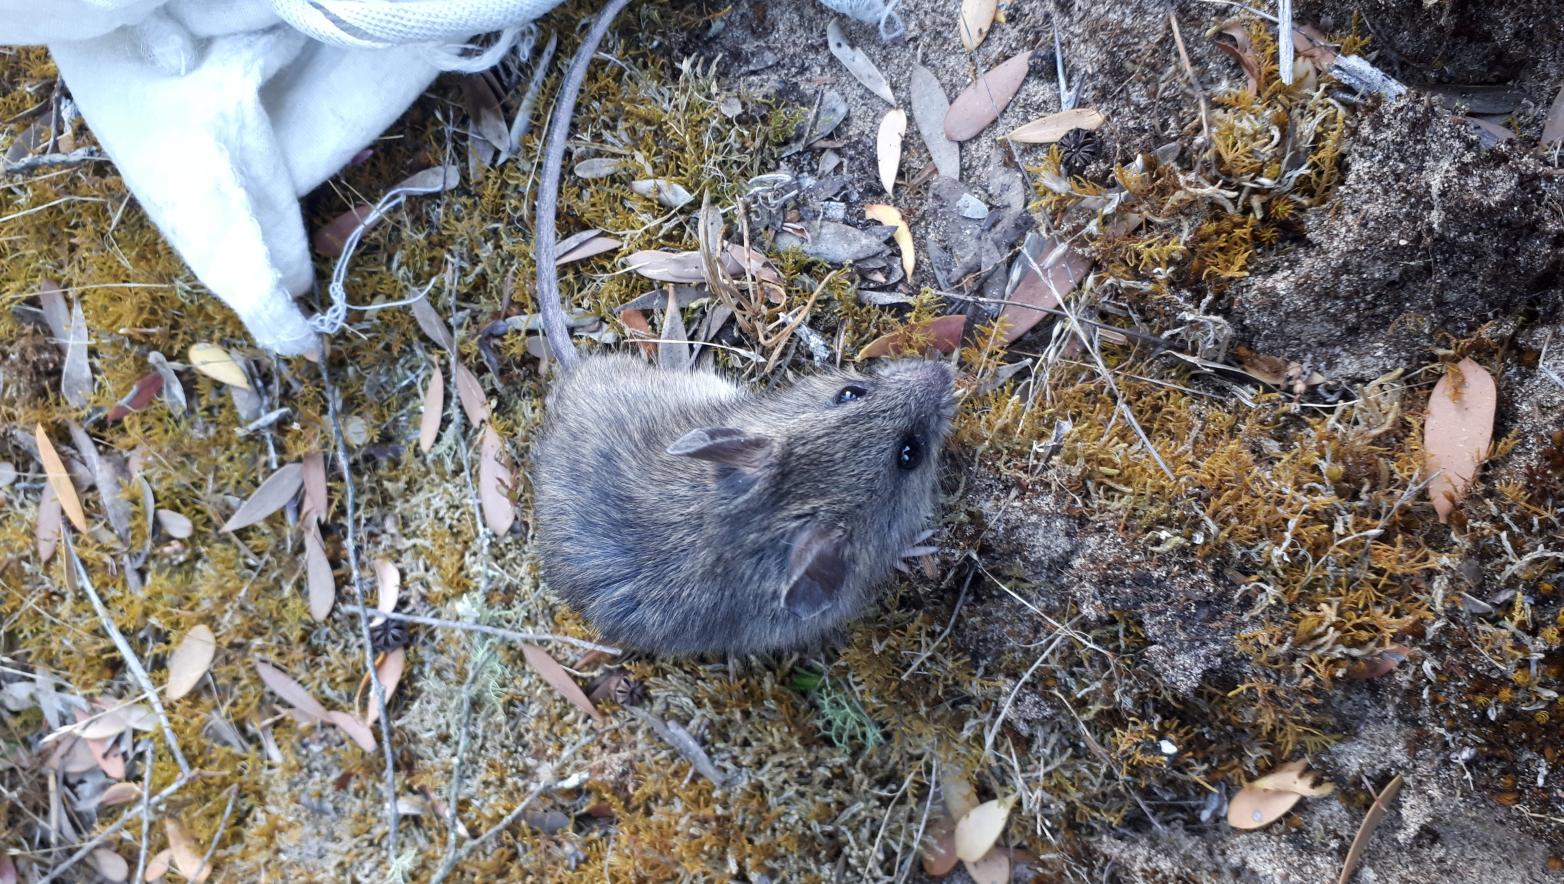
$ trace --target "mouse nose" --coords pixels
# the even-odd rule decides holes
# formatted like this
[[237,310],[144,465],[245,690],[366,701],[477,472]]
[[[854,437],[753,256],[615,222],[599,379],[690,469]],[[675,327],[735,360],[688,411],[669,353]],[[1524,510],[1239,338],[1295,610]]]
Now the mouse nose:
[[886,365],[882,370],[882,375],[909,384],[941,407],[952,400],[956,373],[948,362],[923,359],[902,359]]

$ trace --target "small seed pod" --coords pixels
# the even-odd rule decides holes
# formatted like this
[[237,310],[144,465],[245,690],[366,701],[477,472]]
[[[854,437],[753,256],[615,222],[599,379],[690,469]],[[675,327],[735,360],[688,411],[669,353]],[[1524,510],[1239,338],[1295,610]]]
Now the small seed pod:
[[1101,154],[1101,140],[1095,131],[1081,128],[1075,128],[1066,133],[1058,142],[1065,171],[1070,174],[1078,174]]

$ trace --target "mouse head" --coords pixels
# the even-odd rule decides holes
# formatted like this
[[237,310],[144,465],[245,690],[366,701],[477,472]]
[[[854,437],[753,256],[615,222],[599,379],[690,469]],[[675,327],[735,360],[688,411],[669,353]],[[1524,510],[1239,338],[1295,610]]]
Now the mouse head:
[[806,377],[791,386],[759,397],[739,419],[743,425],[694,429],[667,449],[670,454],[710,461],[717,467],[712,480],[737,531],[757,523],[772,529],[786,588],[779,603],[798,617],[811,618],[835,607],[856,608],[864,591],[893,565],[923,527],[935,505],[938,455],[954,411],[954,369],[942,362],[905,358],[884,363],[869,371],[833,370]]

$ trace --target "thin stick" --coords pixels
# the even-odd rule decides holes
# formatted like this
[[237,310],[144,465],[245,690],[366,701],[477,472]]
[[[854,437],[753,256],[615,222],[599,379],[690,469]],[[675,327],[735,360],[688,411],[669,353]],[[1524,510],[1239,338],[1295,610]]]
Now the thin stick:
[[237,797],[238,787],[237,783],[230,787],[228,799],[225,810],[212,840],[197,870],[191,877],[191,881],[199,881],[204,870],[208,868],[210,861],[216,850],[233,811]]
[[329,367],[329,338],[322,334],[322,354],[318,362],[345,488],[345,517],[344,546],[348,560],[350,581],[359,617],[359,630],[365,665],[378,711],[385,770],[385,798],[388,823],[387,850],[390,866],[396,868],[398,855],[397,845],[400,813],[397,804],[397,790],[391,726],[387,710],[385,689],[374,662],[373,645],[369,629],[370,609],[365,606],[356,540],[357,527],[355,485],[338,407],[338,392],[331,379]]
[[144,874],[147,857],[147,849],[149,841],[151,781],[155,741],[147,740],[145,750],[141,808],[141,835],[136,872],[131,881],[140,882],[145,881]]
[[1207,144],[1212,143],[1208,119],[1208,107],[1204,89],[1191,64],[1175,11],[1169,6],[1168,14],[1178,54],[1198,100],[1202,132]]
[[[431,879],[431,884],[439,884],[446,878],[459,862],[487,843],[499,833],[514,823],[534,800],[545,790],[560,780],[552,775],[553,771],[548,771],[550,775],[543,778],[505,818],[478,837],[470,841],[453,854],[449,855],[440,868]],[[569,747],[552,766],[556,769],[568,760],[580,749],[596,737],[597,733],[588,733]]]
[[91,581],[83,563],[77,554],[69,531],[61,532],[71,562],[77,574],[78,582],[94,608],[102,625],[123,658],[134,679],[146,694],[146,699],[153,709],[166,741],[183,777],[188,777],[190,773],[189,765],[180,748],[158,694],[141,662],[114,623]]
[[[514,642],[529,642],[552,641],[567,644],[587,650],[616,655],[624,653],[621,649],[567,636],[548,633],[537,633],[521,632],[493,626],[396,612],[390,613],[367,607],[361,609],[371,615],[393,620],[431,626],[457,629],[489,635]],[[342,609],[357,612],[361,607],[354,605],[343,605]]]
[[15,162],[0,163],[0,172],[6,176],[19,175],[37,168],[81,165],[92,162],[109,160],[97,147],[81,147],[66,154],[56,153],[28,157]]

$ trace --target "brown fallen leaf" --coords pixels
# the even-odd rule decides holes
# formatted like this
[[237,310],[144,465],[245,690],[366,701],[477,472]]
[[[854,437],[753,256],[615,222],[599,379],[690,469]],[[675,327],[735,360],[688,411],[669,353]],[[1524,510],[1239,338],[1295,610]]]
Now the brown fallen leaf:
[[948,761],[941,764],[941,789],[944,804],[952,822],[953,837],[955,821],[960,819],[979,804],[974,789],[961,767]]
[[551,686],[575,706],[592,717],[595,722],[602,724],[606,721],[605,717],[599,712],[570,674],[542,648],[529,643],[523,643],[522,648],[526,662]]
[[481,506],[486,524],[495,535],[502,537],[508,533],[516,517],[515,507],[509,496],[513,481],[513,475],[507,463],[503,443],[491,425],[485,424],[481,440],[478,474],[478,487]]
[[[105,775],[114,780],[123,780],[126,774],[126,767],[124,757],[116,747],[117,735],[101,739],[91,739],[83,738],[83,742],[92,756],[96,764]],[[84,722],[90,718],[85,711],[78,709],[73,711],[78,724]]]
[[317,451],[312,451],[303,456],[301,463],[304,495],[301,516],[319,521],[323,521],[329,510],[326,477],[323,453]]
[[988,855],[1002,833],[1018,796],[1014,794],[1005,798],[987,801],[971,809],[955,823],[955,844],[957,856],[965,862],[974,863]]
[[1025,123],[1008,133],[1005,138],[1019,143],[1042,144],[1057,142],[1073,129],[1094,130],[1102,126],[1105,121],[1104,115],[1095,108],[1077,108],[1048,114]]
[[1012,278],[1019,278],[1008,295],[998,318],[1004,322],[1004,334],[1000,342],[1007,346],[1029,331],[1044,319],[1054,315],[1048,311],[1057,308],[1063,296],[1069,293],[1091,271],[1092,261],[1072,247],[1053,238],[1030,233],[1012,270]]
[[383,557],[377,557],[371,562],[377,583],[377,596],[376,609],[383,613],[393,613],[397,603],[401,585],[401,575],[394,563]]
[[948,816],[942,813],[931,816],[925,836],[928,840],[920,847],[923,871],[933,877],[942,877],[951,872],[959,861],[955,851],[955,841],[954,824]]
[[37,516],[35,536],[40,563],[47,563],[53,555],[61,535],[63,524],[62,508],[51,484],[46,483],[41,494]]
[[336,726],[353,742],[366,751],[373,752],[377,746],[373,732],[370,727],[349,713],[338,710],[332,710],[326,714],[326,719]]
[[696,283],[704,281],[703,259],[698,251],[688,251],[675,253],[647,250],[635,252],[620,261],[626,269],[656,281],[680,283]]
[[500,102],[500,95],[496,92],[490,74],[483,72],[462,76],[460,80],[466,108],[476,133],[503,155],[508,152],[510,145],[509,131]]
[[145,872],[144,881],[149,882],[155,882],[165,877],[172,865],[173,850],[165,848],[150,857]]
[[1009,853],[996,849],[975,861],[964,861],[965,868],[975,884],[1007,884],[1011,879],[1011,861]]
[[[313,248],[318,255],[334,258],[340,257],[350,235],[373,213],[373,205],[362,204],[339,214],[316,231],[310,240]],[[377,225],[381,219],[377,218],[365,227],[366,231]]]
[[1238,829],[1257,829],[1272,823],[1286,813],[1304,796],[1319,796],[1328,794],[1335,788],[1330,783],[1314,783],[1315,773],[1307,771],[1305,761],[1294,761],[1280,766],[1273,772],[1247,785],[1236,794],[1229,803],[1227,820],[1231,826]]
[[246,390],[251,389],[247,376],[239,363],[226,349],[214,344],[202,342],[191,345],[187,354],[187,361],[196,371],[224,384]]
[[1407,659],[1410,651],[1406,645],[1394,644],[1373,655],[1353,661],[1346,667],[1345,678],[1356,681],[1369,680],[1380,677],[1390,672]]
[[286,703],[309,719],[319,723],[327,720],[327,710],[313,696],[308,690],[281,670],[259,659],[254,659],[253,664],[264,683]]
[[1259,75],[1259,63],[1255,53],[1249,27],[1246,23],[1234,22],[1219,29],[1211,36],[1226,36],[1227,40],[1218,39],[1213,41],[1217,48],[1232,56],[1240,65],[1247,79],[1247,90],[1251,95],[1257,91]]
[[313,518],[307,520],[302,527],[306,559],[306,578],[309,610],[313,619],[323,623],[334,606],[336,595],[335,579],[319,528],[319,522]]
[[425,334],[437,345],[448,351],[455,350],[454,336],[446,322],[429,302],[428,297],[420,297],[413,301],[410,308],[416,323]]
[[967,317],[961,315],[941,316],[920,326],[906,326],[872,341],[858,352],[855,361],[886,356],[898,356],[912,353],[920,348],[936,350],[947,355],[954,352],[959,345]]
[[80,500],[63,461],[41,425],[37,423],[35,431],[35,441],[37,445],[39,457],[45,467],[48,483],[58,501],[63,512],[77,529],[84,533],[88,531],[86,519]]
[[68,404],[75,408],[85,408],[93,389],[93,381],[88,356],[90,338],[80,301],[75,301],[71,307],[70,319],[62,345],[64,349],[64,360],[61,370],[61,394]]
[[1540,143],[1545,146],[1564,142],[1564,86],[1561,86],[1549,108],[1540,137]]
[[168,673],[166,696],[167,700],[177,700],[188,694],[198,683],[208,670],[215,656],[216,640],[212,630],[204,624],[197,624],[186,633],[169,657],[167,665]]
[[650,358],[656,353],[656,346],[650,339],[655,337],[645,313],[638,309],[625,309],[618,314],[621,322],[630,333],[629,337],[633,340],[638,336],[644,339],[636,341],[643,354]]
[[456,363],[456,384],[459,400],[468,419],[473,426],[479,426],[487,421],[491,413],[486,396],[477,377],[464,364]]
[[1468,358],[1453,366],[1448,366],[1445,374],[1436,385],[1429,401],[1424,428],[1424,447],[1428,470],[1438,472],[1429,482],[1428,491],[1441,523],[1445,523],[1473,481],[1490,447],[1497,402],[1497,389],[1493,378],[1482,366]]
[[1013,56],[995,67],[972,83],[952,102],[944,123],[945,135],[953,141],[960,142],[972,138],[993,122],[1015,96],[1027,75],[1032,56],[1030,50]]
[[166,817],[164,823],[174,866],[188,881],[203,882],[210,878],[211,868],[203,863],[203,854],[193,837],[177,817]]
[[426,454],[430,451],[437,438],[441,422],[444,405],[445,386],[443,374],[439,366],[435,364],[432,368],[430,379],[424,393],[419,434],[419,446],[421,451]]
[[1398,773],[1379,793],[1363,819],[1350,847],[1337,880],[1337,884],[1348,884],[1356,870],[1371,837],[1398,794],[1403,784],[1403,777]]
[[[396,648],[381,654],[376,663],[376,671],[384,689],[388,706],[398,686],[406,667],[406,648]],[[373,725],[379,718],[379,706],[374,701],[368,672],[362,678],[355,704],[356,708],[365,709],[364,720],[367,725]]]
[[992,25],[997,11],[997,0],[961,0],[958,24],[958,32],[963,48],[969,52],[976,49],[983,41]]
[[111,785],[100,794],[97,803],[100,807],[124,804],[139,800],[141,793],[140,785],[130,782],[119,782]]
[[298,494],[303,485],[303,469],[301,463],[291,463],[281,467],[264,481],[225,523],[219,531],[230,532],[252,525],[283,508]]
[[877,164],[881,183],[887,194],[893,193],[896,178],[900,165],[903,141],[907,126],[907,116],[900,108],[893,108],[885,114],[879,125],[876,141]]
[[96,847],[89,855],[90,862],[98,873],[108,882],[125,882],[130,875],[130,868],[127,860],[111,849],[106,847]]
[[629,186],[632,192],[656,200],[662,207],[677,209],[693,201],[694,197],[686,188],[674,181],[664,178],[647,178],[632,181]]

